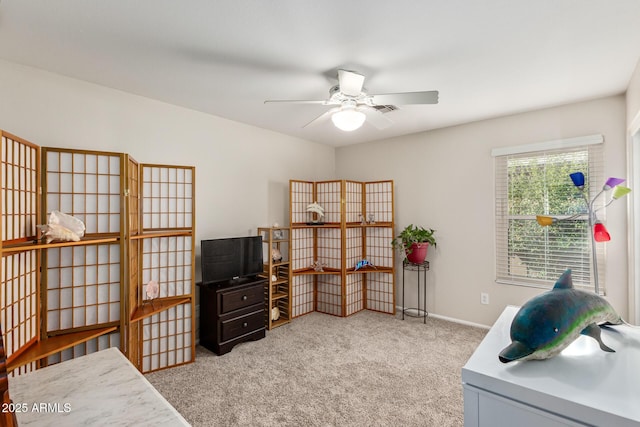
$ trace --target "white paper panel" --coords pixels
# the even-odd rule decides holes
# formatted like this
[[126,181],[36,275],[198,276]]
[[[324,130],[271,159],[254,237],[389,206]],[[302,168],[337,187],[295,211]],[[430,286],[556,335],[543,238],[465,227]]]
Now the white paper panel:
[[143,340],[142,368],[143,372],[148,372],[187,362],[192,361],[191,340],[191,304],[187,303],[168,309],[143,320],[142,336]]

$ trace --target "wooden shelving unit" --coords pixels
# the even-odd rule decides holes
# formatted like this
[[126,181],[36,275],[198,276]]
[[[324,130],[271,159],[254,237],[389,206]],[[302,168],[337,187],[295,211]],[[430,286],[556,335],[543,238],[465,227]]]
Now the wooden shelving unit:
[[[264,276],[267,280],[265,287],[265,327],[269,330],[290,322],[291,318],[291,289],[290,250],[291,246],[290,239],[290,233],[291,231],[289,227],[259,227],[257,233],[262,236],[264,249],[263,253],[264,265]],[[277,249],[280,253],[283,259],[277,261],[272,258],[272,249]],[[276,307],[278,318],[274,319],[273,312]]]
[[[44,349],[59,344],[59,351],[51,350],[41,362],[43,366],[74,358],[105,348],[116,346],[124,350],[124,320],[122,316],[124,281],[125,251],[122,244],[125,235],[122,202],[125,186],[123,166],[126,155],[121,153],[45,147],[42,151],[42,204],[41,217],[44,223],[54,209],[79,218],[86,225],[85,238],[80,242],[55,242],[43,245],[42,254],[41,292],[42,324],[41,341]],[[75,337],[77,341],[73,344],[67,342]]]
[[135,310],[131,316],[131,322],[137,322],[155,314],[162,312],[172,307],[191,302],[190,297],[186,296],[187,297],[180,297],[166,298],[154,300],[140,306],[136,306]]
[[84,331],[69,333],[51,337],[45,340],[37,341],[33,345],[29,346],[14,359],[7,361],[7,370],[11,371],[22,366],[35,362],[69,348],[110,333],[117,331],[118,327],[112,326],[108,327],[96,328]]
[[[195,358],[195,241],[195,168],[186,166],[138,164],[131,158],[129,162],[128,239],[129,243],[128,298],[129,302],[126,315],[128,324],[128,358],[141,372],[145,373],[193,362]],[[159,284],[159,298],[150,299],[145,290],[145,285],[152,280]]]
[[10,244],[2,247],[2,253],[12,253],[31,250],[78,246],[106,243],[114,243],[119,241],[119,237],[113,237],[91,238],[83,237],[79,242],[61,242],[41,243],[41,239],[34,240],[28,243]]
[[[366,309],[395,314],[395,256],[391,243],[394,230],[393,193],[393,181],[360,182],[343,180],[314,182],[290,180],[290,193],[292,318],[314,311],[340,316],[347,316]],[[316,215],[306,211],[306,207],[313,202],[319,203],[324,209],[324,216],[321,223]],[[356,268],[357,263],[365,259],[376,267]],[[313,268],[319,264],[322,272]]]
[[4,338],[4,346],[10,371],[14,374],[29,372],[37,368],[35,361],[28,361],[20,356],[29,347],[40,341],[40,281],[41,249],[29,242],[37,240],[38,232],[36,225],[41,224],[40,199],[41,178],[40,165],[41,147],[9,133],[0,130],[2,174],[1,180],[0,203],[2,220],[0,230],[0,246],[2,253],[1,280],[2,278],[0,314]]
[[[188,170],[188,182],[182,182],[180,202],[176,202],[174,191],[179,185],[171,179],[159,182],[146,181],[138,176],[138,164],[126,154],[96,151],[41,147],[0,130],[2,141],[2,218],[0,251],[2,255],[0,321],[2,322],[9,370],[15,375],[113,346],[118,347],[134,361],[148,349],[162,362],[148,365],[160,368],[193,361],[195,355],[192,322],[194,286],[193,223],[193,168],[169,166],[159,168]],[[144,242],[165,242],[182,239],[180,255],[183,274],[180,291],[163,289],[159,299],[149,304],[131,295],[141,293],[143,274],[153,268],[169,272],[174,266],[167,252],[144,251]],[[42,242],[36,225],[46,223],[52,210],[58,210],[82,220],[86,227],[85,236],[78,242]],[[180,322],[180,334],[172,334],[172,344],[155,332]],[[151,193],[148,210],[140,209],[138,194]],[[179,341],[179,358],[169,354]],[[147,220],[154,226],[138,228],[139,222]],[[156,186],[162,189],[158,197],[153,196]],[[149,326],[137,327],[146,322]]]

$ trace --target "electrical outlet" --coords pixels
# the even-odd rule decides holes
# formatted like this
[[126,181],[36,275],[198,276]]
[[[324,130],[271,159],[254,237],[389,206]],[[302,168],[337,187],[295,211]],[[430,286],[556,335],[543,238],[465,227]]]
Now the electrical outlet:
[[481,304],[489,305],[489,294],[487,293],[481,293],[481,300],[480,298]]

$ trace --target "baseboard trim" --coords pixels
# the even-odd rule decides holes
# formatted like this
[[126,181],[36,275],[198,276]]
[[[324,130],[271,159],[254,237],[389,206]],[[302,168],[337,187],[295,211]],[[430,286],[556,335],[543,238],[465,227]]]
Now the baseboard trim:
[[[491,328],[491,326],[481,324],[460,319],[454,318],[433,313],[428,313],[428,317],[432,317],[438,319],[452,322],[469,326],[478,327],[478,328],[487,329],[487,330]],[[418,317],[422,316],[422,313],[417,313],[419,312],[415,309],[408,308],[410,309],[406,309],[406,313],[411,313],[411,316]],[[397,311],[402,312],[402,308],[397,306]]]

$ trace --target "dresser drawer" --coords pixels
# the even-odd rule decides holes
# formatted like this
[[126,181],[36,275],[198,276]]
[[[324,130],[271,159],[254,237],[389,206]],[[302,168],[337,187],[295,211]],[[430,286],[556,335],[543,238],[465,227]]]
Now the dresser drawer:
[[249,314],[221,322],[221,341],[223,342],[228,341],[243,335],[254,331],[264,327],[264,310],[260,310]]
[[236,310],[256,304],[264,304],[264,283],[260,281],[260,283],[237,289],[226,291],[220,293],[220,314],[224,314]]

